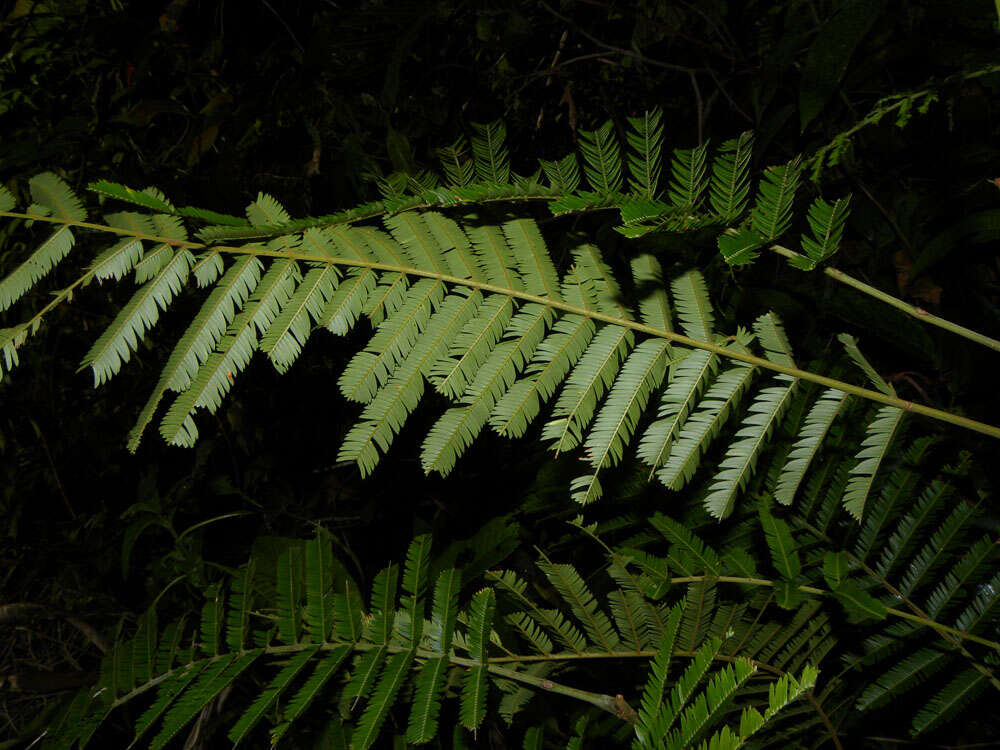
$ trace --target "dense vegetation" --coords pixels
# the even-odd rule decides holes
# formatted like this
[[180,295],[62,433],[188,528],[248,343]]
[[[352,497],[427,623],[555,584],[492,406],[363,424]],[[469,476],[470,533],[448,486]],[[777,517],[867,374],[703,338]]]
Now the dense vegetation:
[[1000,418],[991,369],[1000,354],[1000,215],[996,206],[997,9],[987,2],[601,3],[322,3],[150,3],[22,0],[0,4],[5,49],[0,65],[0,463],[5,540],[0,549],[0,747],[231,746],[348,747],[431,742],[437,746],[962,747],[997,741],[1000,721],[990,710],[1000,686],[1000,583],[995,480]]

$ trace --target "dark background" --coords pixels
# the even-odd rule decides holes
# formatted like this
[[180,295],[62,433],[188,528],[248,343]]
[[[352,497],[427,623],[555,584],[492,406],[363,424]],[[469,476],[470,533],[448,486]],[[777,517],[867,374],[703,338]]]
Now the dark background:
[[[530,2],[365,2],[214,0],[51,2],[0,2],[0,179],[15,190],[37,171],[55,169],[79,190],[98,178],[161,189],[175,202],[239,214],[259,190],[272,194],[295,216],[323,214],[378,197],[376,176],[436,167],[435,148],[450,145],[472,122],[505,119],[514,171],[524,174],[574,148],[577,131],[662,106],[669,147],[686,147],[757,131],[756,168],[812,153],[861,120],[884,96],[930,85],[939,100],[899,129],[893,115],[858,132],[839,166],[826,169],[803,193],[854,197],[854,211],[838,266],[878,287],[995,337],[1000,331],[997,189],[997,75],[965,79],[959,74],[997,63],[997,11],[990,1],[616,2],[609,0]],[[468,536],[490,518],[507,514],[531,525],[523,546],[557,544],[570,516],[565,481],[577,473],[575,457],[554,460],[530,440],[511,442],[484,433],[448,479],[422,477],[418,460],[421,435],[444,403],[422,405],[371,480],[334,461],[340,440],[360,410],[338,394],[335,380],[359,341],[315,335],[292,370],[280,379],[267,362],[255,359],[217,415],[200,417],[197,449],[168,449],[151,428],[136,457],[125,452],[124,440],[171,346],[200,299],[184,294],[112,385],[95,389],[75,365],[128,292],[113,285],[87,289],[22,350],[22,363],[0,386],[0,600],[40,602],[76,613],[107,632],[141,612],[176,576],[186,576],[161,601],[161,608],[181,607],[216,572],[211,564],[238,565],[257,534],[308,535],[316,521],[335,531],[355,574],[365,580],[416,533],[431,530],[445,543]],[[997,423],[996,357],[803,275],[764,261],[737,276],[719,263],[712,243],[658,239],[652,249],[680,267],[701,266],[724,297],[728,329],[770,307],[782,314],[803,363],[827,358],[831,332],[855,332],[903,396]],[[28,632],[0,642],[0,668],[13,668],[33,655],[45,669],[94,668],[95,650],[73,630],[54,623],[48,638]],[[608,216],[545,222],[555,248],[569,230],[596,232],[614,259],[618,243]],[[47,700],[0,693],[0,739],[13,736]],[[860,19],[856,45],[815,51],[821,33],[846,12]],[[607,512],[657,507],[657,493],[630,484],[627,468]],[[32,235],[22,231],[0,248],[0,273],[17,263]],[[990,462],[995,446],[957,433],[956,446],[974,448]],[[234,512],[177,540],[171,533]],[[0,315],[0,326],[20,319],[21,308]],[[122,548],[138,539],[123,571]],[[45,304],[44,288],[28,304]]]

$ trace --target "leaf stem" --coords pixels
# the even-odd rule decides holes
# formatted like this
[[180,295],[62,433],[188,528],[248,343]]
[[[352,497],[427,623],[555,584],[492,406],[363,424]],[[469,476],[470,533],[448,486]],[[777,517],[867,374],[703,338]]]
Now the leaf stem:
[[[741,352],[713,342],[699,340],[680,334],[549,298],[488,283],[427,270],[354,258],[348,258],[268,249],[250,246],[242,247],[211,245],[212,249],[219,252],[296,260],[327,265],[358,267],[435,279],[446,283],[498,294],[545,306],[568,313],[631,329],[649,336],[664,338],[681,345],[704,350],[732,359],[797,378],[978,432],[996,438],[1000,438],[1000,428],[949,412],[899,398]],[[205,249],[210,246],[201,243],[176,240],[134,231],[77,222],[61,221],[57,223],[94,228],[154,242],[192,249]],[[50,218],[0,211],[0,216],[45,220]],[[85,277],[81,277],[69,289],[81,283]],[[43,313],[54,305],[50,304]]]
[[[833,280],[851,287],[899,310],[923,322],[933,325],[1000,352],[1000,341],[935,315],[918,306],[913,305],[857,279],[833,267],[827,266],[822,269],[824,274]],[[773,245],[768,248],[777,254],[787,258],[805,258],[801,254],[780,245]]]

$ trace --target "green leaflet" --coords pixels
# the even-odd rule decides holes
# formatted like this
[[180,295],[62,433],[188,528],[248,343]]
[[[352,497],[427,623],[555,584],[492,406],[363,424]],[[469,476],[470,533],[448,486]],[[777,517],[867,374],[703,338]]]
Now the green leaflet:
[[474,729],[480,725],[486,713],[487,671],[487,649],[496,603],[493,591],[487,588],[476,593],[469,607],[470,615],[467,639],[469,655],[477,664],[467,670],[463,683],[460,702],[459,719],[462,725],[469,729]]
[[640,343],[627,358],[586,439],[585,450],[587,459],[595,470],[594,479],[582,486],[574,496],[575,501],[582,503],[591,502],[599,497],[595,472],[618,464],[654,389],[660,386],[666,371],[669,347],[664,340],[651,339]]
[[592,131],[582,130],[578,132],[580,149],[584,162],[584,171],[592,189],[600,194],[616,193],[622,185],[622,168],[620,147],[612,121],[608,120],[598,128]]
[[200,367],[207,359],[238,311],[242,308],[260,280],[262,266],[259,260],[250,255],[236,260],[216,286],[172,351],[156,385],[129,436],[128,449],[135,453],[145,428],[151,420],[159,403],[168,389],[177,392],[190,388]]
[[437,421],[428,434],[422,447],[421,462],[425,472],[437,471],[443,475],[449,473],[455,462],[487,423],[490,413],[497,401],[512,384],[518,371],[522,370],[543,336],[552,316],[550,309],[539,305],[529,304],[512,319],[504,340],[494,348],[462,395],[461,406],[450,409]]
[[813,404],[798,435],[798,439],[786,458],[775,487],[775,498],[781,505],[791,505],[810,465],[817,454],[832,424],[843,411],[849,402],[849,397],[844,392],[826,389]]
[[473,134],[471,140],[476,175],[479,180],[494,183],[506,183],[510,177],[509,157],[505,143],[506,131],[504,123],[499,119],[486,124],[472,123]]
[[238,745],[245,737],[273,707],[295,679],[316,655],[320,647],[318,645],[303,650],[293,655],[283,667],[262,690],[254,701],[240,717],[230,730],[227,737],[234,745]]
[[732,222],[742,215],[747,204],[750,187],[749,167],[754,143],[753,131],[745,131],[738,138],[726,141],[721,145],[713,162],[709,196],[711,208],[726,223]]
[[326,684],[339,670],[342,664],[352,650],[350,646],[345,645],[335,647],[324,656],[316,665],[313,671],[289,701],[282,713],[282,722],[271,730],[271,738],[272,744],[277,744],[290,727],[292,722],[299,718],[322,690]]
[[280,260],[273,262],[256,287],[242,310],[231,322],[224,337],[218,342],[214,350],[199,368],[189,387],[178,396],[161,422],[160,433],[168,443],[179,445],[193,445],[198,433],[191,413],[198,408],[206,408],[212,413],[220,407],[223,396],[229,391],[236,374],[245,368],[258,345],[258,336],[265,333],[291,295],[298,279],[298,268],[293,260]]
[[338,285],[339,273],[335,267],[313,268],[308,272],[292,296],[262,338],[260,344],[261,351],[267,354],[279,373],[284,373],[299,355],[311,331],[311,321],[321,323],[323,310]]
[[386,661],[383,672],[351,738],[351,746],[360,750],[367,750],[375,741],[383,723],[407,675],[414,656],[414,650],[409,650],[392,656]]
[[566,564],[554,564],[543,555],[537,564],[559,594],[568,604],[575,617],[582,625],[588,637],[605,652],[613,652],[620,642],[620,638],[607,616],[599,607],[593,594],[573,566]]
[[407,416],[415,407],[423,393],[423,381],[432,366],[443,354],[451,340],[468,321],[478,303],[478,294],[467,296],[449,295],[428,322],[423,333],[415,343],[408,358],[393,373],[386,385],[380,389],[362,412],[361,421],[350,430],[341,447],[337,460],[355,460],[364,474],[371,473],[378,460],[378,449],[385,452]]
[[706,169],[708,142],[692,149],[678,149],[674,151],[671,167],[671,176],[668,194],[671,202],[675,207],[690,212],[694,211],[700,202],[704,191],[708,183]]
[[240,655],[231,655],[219,658],[217,662],[202,673],[180,696],[165,714],[160,732],[152,739],[151,748],[161,750],[182,729],[213,699],[260,656],[261,650],[256,650]]
[[630,330],[611,326],[606,326],[598,332],[570,374],[554,407],[552,414],[554,418],[543,426],[542,439],[553,441],[553,449],[557,452],[570,450],[580,444],[583,438],[583,433],[594,414],[598,401],[611,386],[620,366],[632,344],[634,338]]
[[856,520],[861,521],[868,500],[873,491],[878,472],[887,455],[894,440],[903,428],[905,411],[891,406],[886,406],[879,409],[874,419],[867,429],[867,434],[861,449],[856,456],[857,463],[851,470],[851,478],[843,498],[844,506]]
[[33,253],[7,276],[0,281],[0,312],[6,310],[34,287],[37,282],[54,268],[69,253],[74,243],[74,237],[69,227],[63,226],[56,229]]
[[629,184],[632,191],[644,195],[649,198],[653,198],[657,195],[661,166],[661,153],[663,138],[662,109],[656,108],[639,117],[627,118],[630,127],[626,134],[626,139],[629,149],[628,159],[630,175]]
[[83,360],[82,367],[92,367],[96,387],[112,378],[130,358],[144,334],[157,323],[160,311],[167,308],[186,281],[193,256],[186,250],[180,250],[143,286],[137,291],[91,348]]
[[68,222],[82,222],[86,220],[87,213],[80,200],[64,181],[52,172],[43,172],[31,178],[29,182],[30,193],[35,204],[47,210],[48,215],[60,218]]

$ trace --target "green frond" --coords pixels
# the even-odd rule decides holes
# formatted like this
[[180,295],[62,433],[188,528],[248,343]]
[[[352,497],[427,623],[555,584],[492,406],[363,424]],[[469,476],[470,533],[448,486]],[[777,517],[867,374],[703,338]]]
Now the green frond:
[[43,207],[48,215],[61,219],[67,222],[84,222],[87,217],[87,213],[82,203],[66,182],[52,172],[43,172],[29,179],[29,187],[34,205]]
[[894,441],[900,433],[904,424],[905,410],[891,406],[884,406],[878,410],[873,421],[868,425],[862,447],[856,456],[857,463],[851,470],[851,477],[843,499],[844,507],[857,521],[861,521],[867,503],[873,492],[878,472],[888,455]]
[[469,607],[469,622],[467,634],[467,645],[470,658],[475,661],[476,665],[468,669],[463,680],[460,703],[459,720],[467,729],[476,729],[486,716],[487,672],[487,648],[496,607],[495,595],[492,589],[487,588],[475,593]]
[[976,578],[978,574],[986,568],[986,563],[994,552],[992,539],[987,535],[973,543],[959,561],[941,578],[939,583],[927,597],[926,610],[930,617],[936,618],[944,612],[963,588]]
[[13,210],[17,206],[17,201],[13,194],[4,185],[0,185],[0,211],[8,212]]
[[[696,574],[719,575],[722,571],[722,563],[717,552],[705,543],[682,524],[667,516],[656,514],[648,522],[673,545],[696,562],[695,568]],[[671,555],[675,555],[675,550],[671,549]]]
[[407,741],[414,744],[423,744],[429,742],[437,735],[444,682],[450,663],[446,657],[435,657],[425,661],[415,681],[415,691],[406,734]]
[[579,146],[584,163],[584,170],[591,189],[598,193],[607,194],[618,192],[622,184],[622,164],[620,146],[612,121],[609,120],[593,131],[579,130]]
[[160,433],[168,443],[190,447],[197,438],[197,429],[192,416],[195,409],[204,408],[214,414],[229,390],[236,375],[245,368],[258,344],[258,336],[265,333],[291,295],[298,280],[298,268],[293,260],[278,260],[273,262],[259,282],[241,312],[234,318],[225,335],[198,370],[189,388],[180,393],[160,423]]
[[348,708],[353,711],[358,703],[366,699],[374,687],[378,676],[386,659],[389,647],[382,645],[367,651],[356,661],[349,681],[343,692],[341,700],[348,702]]
[[505,222],[501,227],[511,252],[516,260],[518,270],[527,292],[533,294],[557,301],[561,301],[557,272],[536,223],[528,219],[516,219]]
[[505,393],[523,368],[542,339],[552,317],[552,309],[529,303],[510,322],[504,340],[496,346],[483,363],[460,399],[461,406],[450,409],[433,425],[422,446],[421,461],[425,472],[437,471],[443,475],[448,474],[458,458],[486,425],[491,411],[499,398]]
[[797,578],[801,571],[801,561],[788,525],[783,519],[774,517],[766,506],[762,506],[759,510],[759,516],[773,564],[780,575],[785,579],[791,581]]
[[464,136],[460,136],[450,147],[439,148],[437,152],[447,183],[454,186],[464,186],[473,182],[475,178],[475,168],[472,160],[468,158],[468,144]]
[[676,439],[691,411],[699,402],[701,395],[717,369],[719,359],[717,355],[703,350],[695,350],[688,353],[672,369],[668,386],[662,393],[656,420],[649,425],[640,440],[637,453],[640,459],[655,470],[667,461]]
[[735,222],[744,212],[747,204],[750,187],[750,177],[749,170],[754,140],[753,131],[746,131],[735,139],[723,142],[712,162],[712,172],[709,193],[710,204],[713,210],[725,224]]
[[489,283],[509,289],[524,291],[524,284],[512,259],[511,250],[500,227],[488,225],[475,225],[465,228]]
[[424,609],[423,600],[427,586],[428,570],[430,564],[431,538],[427,533],[417,537],[412,541],[408,549],[404,567],[402,582],[403,589],[407,596],[403,601],[405,609],[410,621],[410,630],[408,634],[408,639],[411,645],[415,647],[420,643],[424,621]]
[[455,294],[448,296],[432,316],[406,358],[362,411],[359,422],[353,426],[344,439],[338,454],[338,461],[357,461],[363,475],[371,473],[379,459],[379,450],[385,453],[408,415],[416,406],[424,392],[424,378],[438,359],[443,356],[450,342],[468,322],[478,304],[478,295],[463,296]]
[[650,339],[640,343],[626,358],[606,400],[601,408],[587,437],[585,447],[587,459],[596,470],[607,468],[618,464],[653,391],[658,388],[666,372],[668,348],[667,343],[660,339]]
[[914,735],[920,735],[931,731],[952,720],[967,706],[978,698],[990,685],[989,675],[980,670],[969,668],[960,673],[947,684],[921,708],[913,718],[912,727]]
[[671,163],[671,175],[668,193],[670,201],[676,208],[691,212],[697,209],[708,183],[706,167],[708,142],[692,149],[675,149]]
[[347,273],[321,313],[319,323],[335,334],[343,336],[349,332],[361,315],[367,300],[376,287],[377,275],[370,269],[350,269]]
[[325,652],[325,656],[316,664],[313,670],[289,700],[281,715],[281,722],[271,730],[271,745],[276,745],[288,730],[293,722],[301,716],[321,692],[327,683],[339,672],[342,665],[352,650],[350,645],[342,645]]
[[640,318],[643,323],[659,330],[673,331],[672,314],[661,267],[655,257],[649,254],[643,254],[631,260],[631,266],[637,290],[640,295],[638,303]]
[[101,195],[137,205],[157,212],[168,213],[174,213],[176,210],[172,203],[155,188],[149,188],[140,191],[120,184],[104,180],[99,180],[88,185],[87,189]]
[[196,261],[191,270],[191,274],[195,277],[198,288],[206,288],[212,285],[221,275],[224,269],[224,264],[221,253],[215,250],[211,250],[196,257]]
[[332,297],[339,282],[339,272],[335,266],[310,269],[260,341],[260,348],[269,358],[279,373],[285,373],[301,352],[311,331],[311,321],[320,322],[322,313],[327,303]]
[[[667,487],[679,491],[694,476],[702,457],[728,420],[729,416],[738,405],[755,375],[755,368],[743,365],[738,365],[721,372],[698,402],[698,408],[682,422],[679,433],[669,423],[662,429],[659,445],[667,445],[665,462],[655,475]],[[685,372],[684,367],[679,367],[676,374]],[[677,434],[671,443],[670,434]]]
[[172,351],[154,389],[129,435],[128,447],[130,451],[135,452],[145,428],[149,423],[167,390],[180,392],[191,386],[202,364],[206,361],[237,313],[244,305],[260,281],[262,265],[258,259],[250,255],[237,259],[212,291],[193,320]]
[[754,208],[751,213],[751,226],[766,240],[775,240],[787,231],[790,225],[792,216],[792,206],[801,176],[801,164],[799,159],[795,159],[783,165],[770,167],[765,170],[758,187],[758,194]]
[[576,154],[571,153],[560,159],[549,161],[539,159],[539,163],[545,174],[553,190],[571,194],[578,189],[580,182],[580,172]]
[[338,386],[346,399],[369,404],[381,387],[385,386],[398,364],[406,360],[420,335],[425,329],[435,309],[439,307],[446,293],[445,284],[434,279],[420,279],[407,290],[405,299],[396,312],[381,323],[363,350],[357,353],[349,362],[338,381]]
[[750,405],[732,444],[728,448],[704,500],[705,509],[714,517],[721,520],[729,516],[734,508],[737,493],[746,487],[767,441],[786,412],[797,389],[797,381],[791,377],[779,375],[772,378],[772,382],[777,382],[782,384],[766,388],[759,392]]
[[801,241],[803,250],[808,260],[799,256],[789,259],[792,265],[803,270],[811,270],[837,252],[843,236],[844,227],[850,211],[850,196],[828,203],[820,198],[815,199],[807,212],[807,219],[812,236],[802,235]]
[[557,609],[542,609],[526,595],[527,584],[510,571],[490,571],[486,575],[521,606],[526,607],[532,619],[539,625],[545,628],[552,637],[566,648],[577,654],[584,653],[588,647],[587,638]]
[[376,328],[388,318],[394,315],[406,300],[409,289],[409,278],[403,273],[384,273],[379,277],[378,282],[373,292],[365,300],[361,310]]
[[775,500],[782,505],[791,505],[804,477],[834,422],[850,402],[849,397],[843,392],[827,388],[814,402],[803,424],[796,437],[796,442],[786,457],[776,484],[774,492]]
[[444,252],[452,274],[457,277],[470,279],[486,283],[486,276],[481,266],[481,259],[473,250],[470,239],[462,229],[455,221],[436,212],[425,212],[423,216],[435,239]]
[[892,666],[890,669],[870,683],[862,692],[857,702],[857,709],[866,711],[883,706],[893,698],[913,687],[924,682],[946,666],[950,658],[948,653],[932,648],[922,648]]
[[703,692],[699,693],[680,716],[680,725],[668,738],[668,745],[679,749],[691,747],[704,732],[716,722],[736,694],[757,671],[755,666],[746,660],[738,659],[730,666],[724,667],[713,674]]
[[220,643],[220,637],[222,633],[226,608],[225,588],[219,583],[211,586],[206,593],[204,603],[202,607],[199,629],[201,640],[200,647],[205,654],[215,656],[221,654]]
[[715,610],[717,597],[716,581],[709,579],[704,579],[688,584],[684,599],[684,609],[678,633],[678,637],[682,648],[689,651],[695,650],[704,642],[711,624],[712,616]]
[[333,596],[335,635],[338,640],[357,641],[362,635],[363,604],[360,592],[350,578],[346,578],[341,583],[343,590],[336,590]]
[[164,244],[158,246],[154,250],[145,253],[141,260],[134,265],[135,284],[143,284],[154,278],[159,271],[174,257],[174,249],[169,245]]
[[883,484],[878,496],[870,505],[867,516],[856,539],[854,554],[860,559],[865,560],[877,546],[890,521],[899,514],[903,504],[917,493],[917,488],[922,476],[913,468],[920,465],[933,441],[920,438],[906,452],[905,465],[894,470]]
[[628,118],[629,128],[626,132],[626,139],[629,149],[628,159],[630,172],[629,183],[632,192],[652,198],[657,195],[661,166],[661,153],[663,138],[662,109],[657,108],[639,117]]
[[762,315],[754,321],[754,331],[765,352],[766,359],[790,367],[796,366],[790,344],[788,340],[781,321],[772,311]]
[[640,740],[654,741],[657,735],[649,735],[658,723],[669,678],[669,669],[676,637],[682,614],[682,607],[676,606],[671,609],[665,621],[663,634],[659,641],[656,655],[649,665],[649,676],[644,686],[638,713],[639,721],[636,728],[636,733]]
[[102,281],[112,278],[119,281],[132,270],[143,254],[143,248],[140,241],[132,238],[127,238],[120,241],[100,254],[87,268],[87,272],[92,278]]
[[63,226],[58,228],[26,259],[7,276],[0,281],[0,312],[6,310],[28,292],[64,258],[73,247],[74,237],[69,227]]
[[963,631],[973,633],[980,629],[981,625],[990,624],[995,620],[996,611],[1000,602],[1000,572],[996,572],[990,579],[981,585],[974,599],[959,615],[955,620],[955,627]]
[[228,738],[234,746],[239,744],[246,736],[277,703],[282,695],[303,670],[313,659],[321,646],[316,645],[294,653],[271,680],[266,685],[229,731]]
[[119,371],[124,363],[128,362],[144,334],[158,322],[160,311],[166,309],[186,282],[193,257],[187,250],[179,250],[172,258],[156,275],[136,292],[94,344],[83,359],[82,367],[91,367],[94,375],[95,386],[102,384]]
[[567,315],[558,320],[537,347],[531,361],[525,368],[525,376],[517,380],[495,405],[489,419],[490,423],[499,434],[514,437],[524,436],[528,426],[540,412],[541,406],[551,398],[568,373],[582,357],[596,330],[593,320],[577,315]]
[[612,326],[606,326],[597,333],[568,377],[552,412],[552,419],[543,426],[542,439],[552,441],[552,447],[557,453],[571,450],[583,441],[583,433],[594,414],[598,402],[613,384],[619,369],[633,343],[634,337],[629,329]]
[[883,620],[887,615],[886,606],[862,588],[858,582],[852,580],[842,583],[833,593],[834,597],[843,605],[847,613],[849,622],[855,623],[867,620]]
[[903,596],[910,597],[947,558],[946,554],[961,542],[966,531],[966,524],[976,513],[976,507],[960,502],[943,521],[938,525],[929,539],[912,559],[908,568],[902,578],[898,589]]
[[[256,570],[255,562],[252,558],[239,570],[230,587],[230,595],[225,624],[225,641],[228,648],[231,652],[238,652],[243,650],[248,640],[250,612],[253,606],[254,595],[253,582]],[[147,678],[151,679],[152,675]]]
[[407,676],[414,657],[413,649],[395,654],[387,660],[377,685],[351,737],[351,747],[360,750],[366,750],[373,745],[386,718]]
[[160,731],[152,740],[150,747],[155,750],[161,750],[211,701],[223,690],[227,687],[261,655],[261,649],[238,655],[229,655],[220,657],[197,678],[175,701],[165,714]]
[[305,544],[305,581],[306,603],[304,611],[305,626],[313,643],[324,643],[331,637],[333,626],[333,559],[330,539],[322,531],[318,531],[316,536]]
[[504,123],[499,119],[486,124],[471,123],[473,133],[471,143],[477,179],[484,182],[505,184],[509,181],[510,175],[509,157],[505,141],[506,137],[506,131]]
[[[447,355],[439,358],[433,363],[428,374],[428,380],[433,383],[438,391],[453,399],[459,398],[465,391],[476,373],[495,348],[514,313],[514,304],[510,297],[496,294],[488,296],[449,344]],[[475,291],[476,299],[480,299],[479,293]]]
[[[137,719],[135,725],[135,735],[131,746],[135,745],[163,716],[172,705],[179,695],[183,694],[207,665],[205,661],[184,666],[161,685],[153,702]],[[74,731],[80,727],[73,727]]]
[[683,331],[687,336],[702,341],[713,341],[714,331],[714,315],[704,278],[698,270],[691,270],[673,280],[671,285],[675,306]]
[[373,642],[380,644],[388,644],[392,637],[396,611],[395,606],[399,580],[399,569],[397,564],[392,564],[382,569],[375,577],[373,581],[370,602],[370,618],[366,623],[366,633]]
[[402,247],[411,265],[418,269],[443,274],[449,274],[451,270],[448,265],[442,250],[422,213],[410,212],[402,212],[385,217],[384,222],[394,238]]
[[954,487],[940,480],[933,480],[919,496],[915,504],[912,504],[912,497],[906,498],[912,505],[912,510],[902,517],[886,543],[882,547],[882,554],[876,567],[876,571],[882,578],[887,578],[894,572],[895,568],[907,559],[921,537],[936,520],[944,505],[954,494]]
[[271,196],[259,191],[257,198],[247,206],[246,211],[247,218],[253,226],[275,226],[285,224],[290,221],[290,216],[279,202]]
[[601,312],[625,319],[631,319],[630,311],[622,304],[622,293],[612,270],[605,262],[597,245],[587,243],[576,246],[572,251],[575,264],[576,277],[583,285],[592,286],[595,293],[596,308]]
[[543,555],[537,564],[581,624],[588,638],[605,652],[612,652],[620,643],[620,638],[605,612],[601,610],[595,597],[574,567],[567,564],[554,564]]
[[862,371],[875,388],[886,395],[895,396],[896,392],[892,385],[885,381],[868,361],[859,348],[856,339],[848,334],[842,333],[836,337],[842,343],[848,356]]

